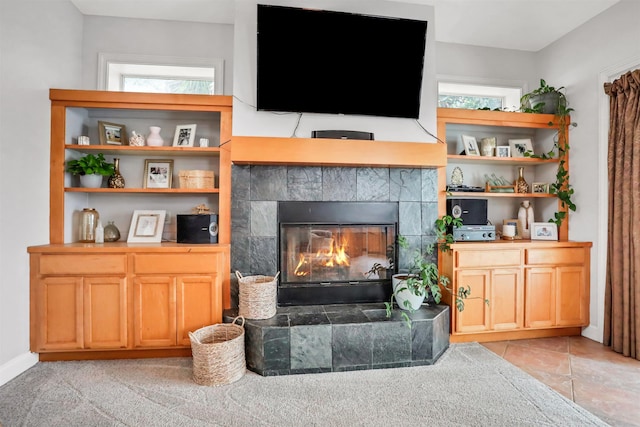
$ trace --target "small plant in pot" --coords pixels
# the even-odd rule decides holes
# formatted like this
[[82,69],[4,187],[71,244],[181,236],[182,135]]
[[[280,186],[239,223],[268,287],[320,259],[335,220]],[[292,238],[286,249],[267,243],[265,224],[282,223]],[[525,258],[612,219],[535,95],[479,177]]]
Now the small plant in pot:
[[540,86],[536,89],[522,96],[520,100],[522,112],[532,113],[556,114],[559,110],[567,105],[566,95],[563,93],[564,87],[560,87],[558,88],[548,85],[544,79],[540,79]]
[[79,175],[82,187],[96,188],[101,186],[103,177],[113,175],[115,169],[113,164],[107,161],[102,153],[95,155],[90,153],[78,159],[70,160],[66,162],[66,171],[71,173],[73,175]]
[[[435,221],[436,237],[436,243],[427,246],[424,253],[417,249],[408,272],[394,275],[392,279],[393,291],[389,302],[385,302],[387,317],[390,317],[394,308],[394,300],[403,311],[401,314],[409,326],[411,321],[407,313],[419,309],[425,299],[429,298],[436,304],[440,304],[443,289],[452,293],[449,277],[440,273],[437,263],[430,260],[432,255],[436,248],[443,252],[449,251],[454,239],[450,231],[453,226],[462,226],[462,220],[449,215],[445,215]],[[457,311],[463,311],[465,301],[471,294],[471,287],[460,286],[455,296]],[[408,249],[408,243],[404,236],[398,236],[398,244],[401,248]]]

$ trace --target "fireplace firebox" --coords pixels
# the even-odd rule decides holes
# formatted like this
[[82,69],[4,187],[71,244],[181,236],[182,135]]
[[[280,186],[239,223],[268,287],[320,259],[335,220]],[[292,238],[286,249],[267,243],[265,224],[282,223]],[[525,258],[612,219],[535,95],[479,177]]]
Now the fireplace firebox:
[[278,202],[279,264],[281,273],[278,288],[278,305],[283,306],[326,304],[347,304],[381,302],[388,300],[391,294],[391,275],[396,272],[397,260],[398,204],[393,202],[324,202]]

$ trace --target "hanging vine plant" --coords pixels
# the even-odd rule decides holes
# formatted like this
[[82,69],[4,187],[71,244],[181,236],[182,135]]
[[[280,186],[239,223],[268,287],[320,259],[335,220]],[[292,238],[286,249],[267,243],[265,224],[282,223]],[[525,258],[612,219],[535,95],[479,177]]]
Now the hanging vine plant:
[[[558,131],[554,137],[554,143],[552,149],[546,153],[538,155],[525,153],[527,157],[543,159],[552,159],[557,157],[559,161],[556,173],[556,181],[550,184],[550,193],[555,194],[560,201],[563,208],[573,211],[577,210],[572,198],[574,191],[569,182],[569,174],[566,168],[566,157],[570,148],[567,139],[566,134],[571,127],[576,127],[578,123],[572,122],[568,122],[570,114],[574,109],[567,107],[566,103],[561,103],[558,107],[556,114],[555,112],[556,122],[549,122],[549,126],[558,125]],[[566,210],[562,210],[555,213],[553,218],[548,221],[555,223],[559,228],[566,217]]]

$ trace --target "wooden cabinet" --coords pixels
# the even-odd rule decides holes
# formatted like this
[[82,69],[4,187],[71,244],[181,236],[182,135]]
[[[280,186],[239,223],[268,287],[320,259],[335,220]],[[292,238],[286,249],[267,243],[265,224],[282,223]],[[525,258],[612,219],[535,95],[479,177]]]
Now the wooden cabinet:
[[166,350],[179,349],[189,351],[190,341],[187,332],[222,321],[222,285],[228,263],[229,245],[205,245],[193,246],[176,244],[152,245],[130,245],[122,242],[105,245],[72,243],[71,244],[34,246],[29,248],[31,269],[31,350],[45,356],[46,360],[77,358],[123,357],[140,350],[165,350],[165,353],[153,353],[154,356],[177,355]]
[[[464,311],[452,310],[452,341],[485,341],[580,334],[581,328],[588,325],[590,253],[591,242],[543,242],[527,241],[517,242],[497,241],[493,242],[467,242],[453,243],[451,251],[440,255],[442,272],[452,278],[451,285],[455,291],[461,286],[472,288],[470,298],[466,299]],[[455,303],[452,299],[448,301],[453,308]]]
[[[566,212],[567,208],[557,198],[554,194],[533,192],[532,187],[533,182],[548,184],[555,181],[559,162],[563,161],[564,168],[569,172],[568,155],[559,157],[556,149],[556,158],[546,159],[523,157],[505,157],[461,155],[461,135],[474,136],[478,142],[485,137],[495,137],[499,146],[509,146],[509,139],[531,139],[535,154],[547,153],[551,150],[558,133],[558,124],[554,115],[542,114],[439,108],[437,113],[438,127],[438,138],[447,143],[447,169],[441,169],[439,177],[440,187],[439,205],[441,214],[445,213],[445,201],[447,197],[460,198],[488,198],[488,219],[497,226],[495,231],[500,231],[503,220],[515,218],[520,202],[526,199],[533,205],[536,219],[541,222],[554,217],[555,212]],[[452,172],[456,167],[461,169],[464,185],[486,188],[486,177],[494,174],[510,182],[516,181],[519,166],[523,167],[525,176],[530,188],[530,193],[480,192],[447,192],[445,183],[449,185]],[[559,240],[564,241],[568,240],[568,217],[562,223],[558,230]],[[565,132],[563,141],[559,141],[560,147],[568,143],[568,132]]]
[[225,253],[207,254],[164,254],[133,254],[134,292],[134,303],[135,347],[191,346],[188,332],[222,321],[222,312],[221,290]]
[[118,255],[108,254],[101,256],[77,253],[66,256],[59,254],[32,254],[32,327],[32,351],[110,348],[125,348],[127,343],[126,257],[122,254]]
[[[527,275],[526,286],[528,298],[525,313],[525,323],[529,327],[588,325],[589,288],[583,285],[588,282],[589,268],[589,254],[581,248],[556,248],[547,250],[531,249],[526,249],[527,267]],[[551,304],[540,304],[548,300]]]

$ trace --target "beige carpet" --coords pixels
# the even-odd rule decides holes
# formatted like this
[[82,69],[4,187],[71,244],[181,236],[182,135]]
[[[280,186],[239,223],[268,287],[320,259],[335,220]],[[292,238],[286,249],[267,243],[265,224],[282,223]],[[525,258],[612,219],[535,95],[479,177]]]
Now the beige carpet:
[[5,427],[24,426],[402,426],[607,426],[602,421],[478,344],[452,344],[434,366],[268,377],[249,372],[236,383],[215,387],[197,386],[192,380],[192,360],[188,358],[40,363],[0,388],[0,424]]

